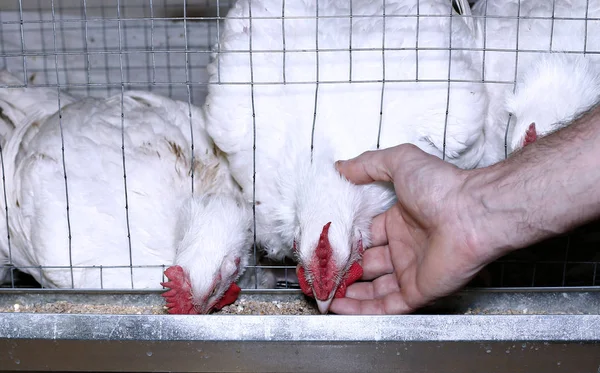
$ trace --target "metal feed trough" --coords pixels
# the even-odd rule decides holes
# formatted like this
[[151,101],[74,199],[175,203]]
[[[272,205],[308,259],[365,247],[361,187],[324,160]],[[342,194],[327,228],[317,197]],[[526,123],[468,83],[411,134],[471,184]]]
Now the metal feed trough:
[[[104,290],[46,289],[19,276],[0,293],[0,371],[130,371],[227,372],[509,372],[600,372],[600,278],[596,277],[600,256],[600,225],[595,222],[576,231],[514,253],[488,266],[467,290],[441,300],[413,315],[391,316],[285,315],[252,315],[226,314],[177,316],[160,314],[163,301],[159,290]],[[0,4],[0,66],[25,79],[23,84],[56,87],[75,95],[103,97],[121,92],[122,85],[145,89],[180,100],[201,103],[206,92],[206,69],[212,45],[218,36],[219,22],[234,0],[185,1],[181,0],[12,0]],[[305,298],[287,282],[278,290],[243,289],[237,308],[251,301],[286,305]]]
[[[467,291],[441,301],[438,305],[415,315],[399,316],[275,316],[223,315],[193,316],[5,313],[0,316],[0,370],[124,371],[237,372],[456,372],[596,372],[600,367],[600,292],[596,289],[575,288],[571,289],[499,290]],[[101,293],[9,291],[2,293],[0,306],[64,300],[89,304],[97,303],[143,304],[162,303],[161,297],[154,292],[119,293],[112,295]],[[292,292],[250,292],[244,297],[286,300],[299,294]]]

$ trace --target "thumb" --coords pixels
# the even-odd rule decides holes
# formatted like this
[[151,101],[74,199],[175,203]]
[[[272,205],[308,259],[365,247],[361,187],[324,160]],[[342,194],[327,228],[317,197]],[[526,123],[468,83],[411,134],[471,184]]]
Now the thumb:
[[393,148],[384,150],[368,151],[363,153],[357,157],[349,160],[336,162],[336,167],[338,171],[350,181],[356,184],[365,184],[377,181],[392,181],[391,168],[389,163],[391,158],[389,153]]

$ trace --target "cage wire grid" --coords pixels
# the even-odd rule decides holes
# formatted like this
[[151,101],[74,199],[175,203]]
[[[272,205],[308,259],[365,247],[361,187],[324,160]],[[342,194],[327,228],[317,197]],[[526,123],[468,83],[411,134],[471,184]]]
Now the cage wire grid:
[[[208,77],[205,70],[220,34],[221,23],[235,0],[203,0],[195,1],[173,0],[17,0],[0,6],[0,66],[23,79],[22,87],[50,87],[77,97],[106,97],[116,94],[123,95],[127,89],[143,89],[200,107],[207,93]],[[380,113],[383,112],[385,84],[418,82],[447,83],[446,123],[451,83],[501,84],[514,87],[518,77],[519,56],[525,53],[542,53],[552,49],[554,32],[551,32],[548,49],[519,49],[519,31],[513,49],[490,47],[487,43],[485,22],[483,48],[457,48],[449,37],[450,48],[429,48],[414,46],[415,55],[428,50],[463,50],[483,54],[482,77],[477,80],[452,79],[450,58],[447,79],[419,79],[419,58],[416,58],[416,74],[414,79],[393,79],[386,76],[386,53],[409,49],[386,47],[386,32],[382,33],[382,48],[352,48],[352,26],[347,49],[319,48],[317,37],[314,49],[294,50],[285,47],[285,31],[282,50],[268,50],[252,49],[251,21],[249,50],[215,51],[219,53],[246,53],[250,50],[251,79],[247,82],[222,82],[219,75],[217,84],[267,85],[278,84],[310,84],[315,86],[315,104],[313,126],[313,137],[318,107],[317,102],[320,85],[375,83],[381,84]],[[477,287],[545,287],[600,286],[597,271],[600,260],[600,223],[594,222],[565,235],[548,240],[504,257],[486,267],[470,285]],[[294,81],[286,80],[284,69],[283,83],[255,80],[252,71],[252,53],[276,53],[281,55],[285,67],[286,53],[305,53],[346,52],[350,54],[376,50],[382,54],[382,79],[370,80],[353,79],[351,58],[348,81],[319,79],[319,65],[317,60],[315,80]],[[103,271],[112,268],[130,269],[131,282],[123,285],[123,289],[133,288],[134,269],[151,267],[163,272],[172,263],[159,263],[155,266],[135,265],[131,255],[131,239],[128,226],[129,262],[121,266],[71,265],[71,230],[68,226],[70,264],[62,266],[37,266],[29,268],[41,271],[45,268],[69,270],[72,278],[74,269],[96,268],[100,276],[101,288],[109,291],[102,285]],[[489,19],[498,18],[515,19],[517,29],[525,18],[551,21],[551,30],[558,24],[585,20],[585,36],[582,49],[563,52],[600,55],[600,49],[589,48],[587,35],[600,29],[596,23],[600,18],[591,18],[586,10],[585,18],[563,17],[483,16]],[[513,79],[499,80],[486,78],[485,63],[486,53],[515,52],[515,70]],[[288,272],[296,269],[289,263],[261,263],[255,235],[251,268],[277,268],[284,272],[286,280],[278,284],[279,288],[298,288],[288,278]],[[11,267],[11,282],[4,287],[13,288],[44,287]],[[406,15],[385,14],[385,1],[382,1],[383,13],[383,21],[393,17],[419,20],[434,16],[421,13]],[[348,16],[319,15],[317,10],[315,26],[318,35],[319,20],[343,16],[350,20],[368,16],[352,14],[352,6]],[[127,161],[123,150],[123,187],[126,203],[124,208],[127,215]],[[63,166],[68,220],[68,176],[63,150]],[[5,213],[9,214],[4,183],[4,159],[0,148],[2,170]],[[284,0],[281,11],[282,31],[285,20],[303,18],[286,16]],[[254,151],[260,151],[254,134]],[[250,14],[252,20],[266,19],[270,17],[254,17]],[[377,145],[381,135],[381,115]],[[255,188],[257,175],[254,168],[253,173]],[[449,13],[451,28],[454,17]],[[255,289],[260,280],[255,276]],[[7,243],[11,252],[10,234]],[[446,130],[444,128],[444,156]]]

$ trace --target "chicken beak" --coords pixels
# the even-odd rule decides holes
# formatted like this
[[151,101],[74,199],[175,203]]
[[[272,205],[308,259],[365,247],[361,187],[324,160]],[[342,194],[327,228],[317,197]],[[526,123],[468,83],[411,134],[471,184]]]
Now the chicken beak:
[[327,314],[333,299],[333,294],[326,300],[319,300],[316,296],[316,295],[313,290],[313,294],[317,303],[318,308],[321,314]]

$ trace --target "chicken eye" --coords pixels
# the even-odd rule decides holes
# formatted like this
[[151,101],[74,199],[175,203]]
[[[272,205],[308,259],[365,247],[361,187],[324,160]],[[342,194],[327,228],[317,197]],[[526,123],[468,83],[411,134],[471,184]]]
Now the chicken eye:
[[214,297],[212,296],[216,295],[217,291],[216,287],[214,288],[213,289],[209,295],[209,297]]

